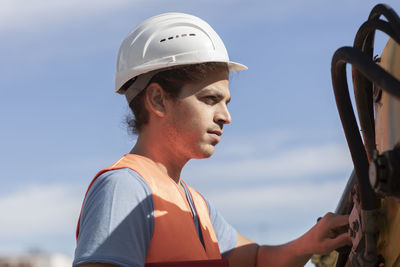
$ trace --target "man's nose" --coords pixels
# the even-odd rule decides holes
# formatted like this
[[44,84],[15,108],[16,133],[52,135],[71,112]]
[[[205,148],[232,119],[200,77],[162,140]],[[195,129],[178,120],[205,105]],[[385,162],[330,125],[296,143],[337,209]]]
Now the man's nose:
[[230,124],[232,119],[230,113],[226,104],[222,103],[221,104],[216,113],[215,117],[215,121],[218,123],[225,124]]

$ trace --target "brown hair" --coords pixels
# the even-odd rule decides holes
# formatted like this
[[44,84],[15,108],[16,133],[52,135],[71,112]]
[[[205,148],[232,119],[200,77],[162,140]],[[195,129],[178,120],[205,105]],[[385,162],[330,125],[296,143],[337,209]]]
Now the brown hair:
[[[199,82],[205,79],[211,73],[223,71],[228,72],[228,67],[226,63],[218,62],[208,62],[206,63],[180,66],[175,68],[166,70],[158,73],[150,80],[149,84],[154,83],[158,83],[168,95],[168,96],[175,100],[179,95],[182,87],[186,84]],[[141,131],[143,125],[148,124],[149,115],[148,110],[145,108],[144,99],[147,87],[143,90],[131,101],[130,105],[129,105],[134,117],[131,116],[127,117],[127,122],[130,132],[137,134]]]

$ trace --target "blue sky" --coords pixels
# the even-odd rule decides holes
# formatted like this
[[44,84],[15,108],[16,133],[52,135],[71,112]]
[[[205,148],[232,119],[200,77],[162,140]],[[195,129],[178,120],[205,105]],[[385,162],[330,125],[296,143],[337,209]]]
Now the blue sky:
[[[31,248],[39,248],[51,252],[60,252],[72,257],[75,243],[74,230],[83,195],[90,181],[97,171],[111,164],[133,146],[135,138],[128,134],[124,121],[128,111],[124,98],[114,93],[113,82],[116,56],[120,43],[132,28],[146,18],[164,12],[184,12],[199,16],[211,24],[224,41],[232,60],[245,64],[249,67],[248,71],[232,74],[230,109],[233,121],[226,129],[223,140],[218,146],[215,155],[211,159],[190,161],[182,176],[207,197],[241,233],[260,243],[275,244],[286,242],[302,234],[313,225],[318,217],[335,208],[352,167],[333,97],[330,76],[330,64],[333,53],[339,47],[352,44],[357,29],[366,19],[376,1],[318,1],[314,0],[252,1],[225,0],[215,1],[149,0],[67,0],[52,1],[6,0],[0,2],[0,56],[2,60],[0,67],[0,124],[1,167],[0,210],[4,215],[0,220],[0,254],[15,253]],[[385,1],[400,13],[400,2],[393,0]],[[379,43],[384,43],[383,35],[378,35]]]

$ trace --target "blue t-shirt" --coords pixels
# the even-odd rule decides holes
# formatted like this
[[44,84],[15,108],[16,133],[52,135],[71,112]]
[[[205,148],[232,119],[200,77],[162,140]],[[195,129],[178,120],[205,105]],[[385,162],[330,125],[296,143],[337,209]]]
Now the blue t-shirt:
[[[82,208],[79,235],[73,266],[91,262],[107,263],[127,267],[140,267],[144,266],[146,255],[149,248],[154,226],[154,208],[151,190],[144,180],[133,170],[126,168],[106,172],[99,176],[90,188]],[[207,201],[211,221],[217,237],[220,251],[224,258],[235,246],[237,241],[237,232],[231,225],[227,223],[218,211]],[[185,187],[186,194],[193,212],[195,224],[198,228],[198,221],[190,195]],[[201,233],[198,239],[202,240]]]

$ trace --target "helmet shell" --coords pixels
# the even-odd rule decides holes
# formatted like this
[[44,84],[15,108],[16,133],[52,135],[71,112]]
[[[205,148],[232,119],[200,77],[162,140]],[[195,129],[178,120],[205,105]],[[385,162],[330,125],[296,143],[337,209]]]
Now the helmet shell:
[[230,71],[248,69],[244,65],[230,61],[228,55],[227,51],[221,39],[208,23],[198,17],[182,13],[165,13],[147,19],[130,32],[123,41],[119,50],[117,60],[117,68],[115,78],[115,91],[121,93],[120,88],[129,80],[142,74],[152,71],[181,65],[205,63],[206,62],[226,62]]

